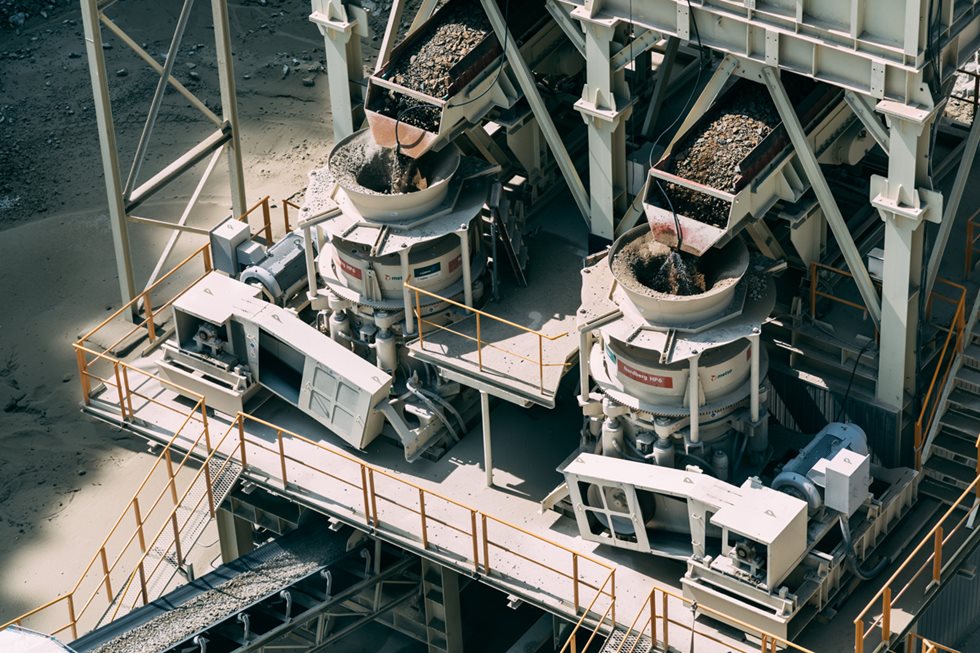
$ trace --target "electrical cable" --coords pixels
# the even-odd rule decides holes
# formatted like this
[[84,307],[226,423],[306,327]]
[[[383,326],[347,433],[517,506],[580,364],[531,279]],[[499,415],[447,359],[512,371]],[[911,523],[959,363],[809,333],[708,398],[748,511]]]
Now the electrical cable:
[[858,562],[856,552],[853,546],[853,542],[848,522],[844,514],[840,513],[838,517],[843,540],[847,549],[846,557],[846,561],[851,572],[862,580],[871,580],[880,574],[887,566],[891,561],[889,557],[882,558],[874,567],[869,570],[863,568]]
[[841,403],[836,417],[834,421],[838,423],[843,416],[844,412],[855,375],[861,358],[867,350],[870,345],[875,342],[872,337],[863,346],[855,360],[844,396]]

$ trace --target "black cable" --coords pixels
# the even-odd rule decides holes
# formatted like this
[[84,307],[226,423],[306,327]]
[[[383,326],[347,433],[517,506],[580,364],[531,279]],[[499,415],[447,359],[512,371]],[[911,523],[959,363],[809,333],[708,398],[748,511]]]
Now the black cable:
[[859,364],[862,357],[872,343],[874,343],[874,338],[870,338],[863,346],[855,360],[850,376],[847,387],[836,417],[834,421],[839,422],[843,416],[848,398],[851,390],[853,381]]

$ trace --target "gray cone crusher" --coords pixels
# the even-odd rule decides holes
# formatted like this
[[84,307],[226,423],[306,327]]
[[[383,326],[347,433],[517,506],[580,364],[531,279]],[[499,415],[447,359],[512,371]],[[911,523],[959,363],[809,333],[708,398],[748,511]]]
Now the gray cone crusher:
[[783,637],[793,638],[809,621],[845,593],[851,580],[869,577],[881,569],[874,550],[910,508],[916,497],[919,476],[910,469],[885,469],[873,463],[865,433],[855,424],[831,423],[815,435],[798,434],[771,421],[767,410],[766,357],[760,333],[774,306],[773,261],[751,254],[738,236],[698,257],[683,255],[657,242],[647,225],[629,231],[583,269],[582,305],[579,311],[581,383],[580,403],[584,416],[580,452],[561,468],[580,535],[588,541],[684,561],[687,569],[681,581],[686,595],[701,604]]

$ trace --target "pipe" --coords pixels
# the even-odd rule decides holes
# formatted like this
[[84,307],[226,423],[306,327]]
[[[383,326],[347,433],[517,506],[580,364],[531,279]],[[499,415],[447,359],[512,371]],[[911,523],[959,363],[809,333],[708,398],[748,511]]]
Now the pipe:
[[890,558],[886,557],[881,560],[870,570],[865,570],[859,565],[853,543],[848,523],[846,518],[843,514],[839,514],[838,518],[841,529],[843,540],[847,549],[847,554],[846,558],[849,569],[862,580],[871,580],[881,573],[887,566],[890,562]]
[[458,233],[461,243],[461,259],[463,280],[464,302],[466,306],[472,308],[473,302],[472,275],[469,242],[469,231],[468,226],[464,224]]
[[690,425],[690,442],[693,444],[699,443],[699,374],[698,366],[699,362],[699,355],[696,351],[694,356],[689,359],[690,363],[690,369],[688,385],[689,395]]

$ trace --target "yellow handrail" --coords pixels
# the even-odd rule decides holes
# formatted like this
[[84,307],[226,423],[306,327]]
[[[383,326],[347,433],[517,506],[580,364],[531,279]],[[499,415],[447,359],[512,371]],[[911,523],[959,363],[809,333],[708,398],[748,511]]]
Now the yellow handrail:
[[[405,282],[404,286],[415,293],[415,316],[418,328],[419,345],[424,347],[423,323],[451,333],[477,344],[478,369],[484,372],[483,351],[485,346],[498,350],[522,360],[537,364],[539,373],[539,390],[544,394],[544,367],[565,367],[571,364],[566,361],[555,363],[544,363],[543,340],[554,341],[567,336],[568,331],[554,335],[548,335],[536,330],[499,317],[487,312],[461,303]],[[484,342],[482,337],[481,317],[538,337],[538,358],[532,358],[509,350],[494,343]],[[476,337],[465,334],[441,324],[423,318],[420,295],[424,295],[473,314],[476,318]]]
[[[959,530],[965,526],[971,513],[967,509],[957,523],[947,528],[946,523],[965,503],[971,495],[980,497],[980,475],[963,492],[889,578],[867,605],[854,620],[855,632],[855,653],[863,653],[866,639],[880,625],[882,632],[882,642],[888,642],[892,634],[888,626],[891,620],[891,611],[922,574],[927,571],[931,574],[930,583],[939,583],[941,580],[943,548]],[[914,558],[931,544],[931,552],[898,592],[894,592],[893,587],[900,576],[913,562]],[[880,603],[882,614],[871,621],[867,629],[864,626],[868,613]]]

